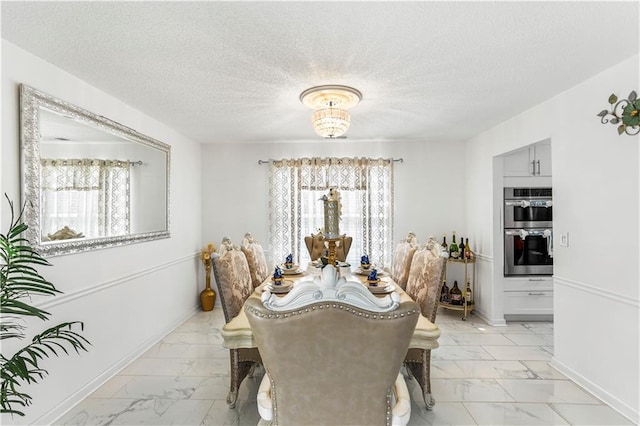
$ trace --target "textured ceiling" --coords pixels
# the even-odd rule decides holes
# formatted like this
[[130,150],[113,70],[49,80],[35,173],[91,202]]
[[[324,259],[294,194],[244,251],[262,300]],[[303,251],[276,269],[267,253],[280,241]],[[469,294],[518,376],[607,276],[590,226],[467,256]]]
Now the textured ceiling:
[[349,84],[363,92],[363,101],[351,110],[352,122],[347,141],[390,140],[465,140],[639,52],[639,2],[201,2],[2,2],[2,37],[202,143],[318,140],[310,125],[311,111],[299,102],[299,94],[309,87],[322,84]]

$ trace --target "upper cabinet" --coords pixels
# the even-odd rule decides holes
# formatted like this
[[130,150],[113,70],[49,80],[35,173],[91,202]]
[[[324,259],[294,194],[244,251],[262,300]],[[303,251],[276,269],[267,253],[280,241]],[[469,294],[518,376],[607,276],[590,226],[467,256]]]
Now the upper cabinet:
[[504,176],[526,177],[551,176],[551,149],[550,142],[541,142],[519,150],[504,156]]

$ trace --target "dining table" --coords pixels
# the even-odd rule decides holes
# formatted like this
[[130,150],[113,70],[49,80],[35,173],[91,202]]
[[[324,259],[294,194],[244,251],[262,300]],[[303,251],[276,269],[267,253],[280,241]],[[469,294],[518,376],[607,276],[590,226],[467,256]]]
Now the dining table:
[[[221,333],[224,348],[229,349],[256,348],[256,343],[244,309],[241,309],[237,316],[223,326]],[[409,349],[435,349],[439,347],[438,340],[440,336],[440,331],[438,327],[421,314],[418,320],[409,345]],[[291,285],[295,286],[297,282],[312,280],[315,276],[319,275],[319,268],[310,263],[306,270],[299,270],[299,273],[285,274],[284,277]],[[350,267],[341,267],[340,272],[349,281],[358,281],[365,285],[367,281],[367,273],[357,268],[352,271]],[[411,300],[410,296],[385,272],[381,272],[378,277],[387,285],[392,285],[400,297],[400,303]],[[249,298],[260,298],[266,286],[271,285],[272,277],[268,276],[264,282],[254,289]]]

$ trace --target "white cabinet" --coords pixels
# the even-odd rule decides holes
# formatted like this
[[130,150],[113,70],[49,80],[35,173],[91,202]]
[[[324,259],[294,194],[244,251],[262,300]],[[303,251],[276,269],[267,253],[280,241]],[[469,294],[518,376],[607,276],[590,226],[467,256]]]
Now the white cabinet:
[[505,292],[518,291],[528,291],[553,290],[553,282],[551,276],[523,276],[519,277],[504,277],[503,286]]
[[546,276],[541,277],[533,276],[518,278],[505,277],[503,282],[504,292],[504,313],[507,318],[515,316],[538,316],[542,315],[549,316],[553,315],[553,284],[552,277]]
[[537,144],[530,148],[530,153],[533,149],[533,156],[532,161],[535,161],[536,169],[537,173],[536,176],[552,176],[551,163],[551,147],[550,143],[541,143]]
[[551,147],[549,142],[542,142],[514,152],[504,156],[504,176],[528,177],[545,176],[551,176]]
[[511,315],[530,316],[536,315],[553,315],[553,291],[525,291],[523,292],[504,292],[504,314],[508,316]]

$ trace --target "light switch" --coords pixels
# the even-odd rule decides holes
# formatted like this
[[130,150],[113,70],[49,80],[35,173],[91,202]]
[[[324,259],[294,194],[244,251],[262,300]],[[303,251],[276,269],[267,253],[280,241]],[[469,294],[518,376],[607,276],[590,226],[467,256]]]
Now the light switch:
[[560,236],[560,245],[564,247],[568,247],[569,245],[569,233],[567,232],[565,233],[561,233]]

